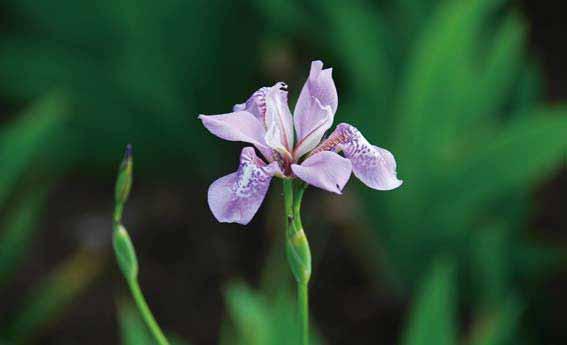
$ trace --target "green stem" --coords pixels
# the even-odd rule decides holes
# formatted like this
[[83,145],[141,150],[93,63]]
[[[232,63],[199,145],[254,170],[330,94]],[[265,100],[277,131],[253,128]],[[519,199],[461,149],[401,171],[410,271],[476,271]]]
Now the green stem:
[[309,246],[301,221],[300,213],[301,203],[306,186],[304,183],[296,185],[295,191],[292,180],[284,180],[283,183],[285,212],[286,216],[286,244],[288,252],[288,262],[297,282],[297,296],[299,324],[301,333],[301,345],[309,345],[309,315],[308,292],[308,283],[311,272],[311,259]]
[[138,281],[135,279],[128,279],[127,281],[134,299],[141,315],[143,319],[147,326],[159,345],[169,345],[169,343],[159,326],[154,317],[147,303],[139,285]]
[[303,230],[303,226],[301,220],[301,205],[304,193],[307,187],[308,186],[304,183],[299,183],[295,191],[295,198],[293,204],[293,212],[294,222],[296,230],[297,231]]
[[297,283],[298,295],[298,300],[299,316],[301,332],[301,345],[309,345],[309,315],[308,292],[308,283]]
[[284,201],[286,224],[287,235],[289,236],[293,234],[295,230],[293,226],[293,187],[292,180],[284,179],[283,181]]

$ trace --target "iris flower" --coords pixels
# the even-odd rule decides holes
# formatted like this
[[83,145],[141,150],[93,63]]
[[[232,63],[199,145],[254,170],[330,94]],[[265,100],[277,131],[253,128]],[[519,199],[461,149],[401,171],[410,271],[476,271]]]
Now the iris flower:
[[[221,222],[248,224],[261,206],[273,176],[289,179],[299,178],[308,184],[340,195],[352,173],[368,187],[378,190],[390,190],[399,187],[403,182],[396,177],[396,162],[393,155],[387,150],[370,144],[357,128],[345,123],[339,124],[329,136],[324,138],[326,132],[331,128],[338,105],[338,98],[331,68],[323,69],[322,61],[314,61],[311,65],[310,74],[300,93],[293,115],[288,105],[287,87],[285,83],[279,82],[272,86],[259,88],[245,103],[235,105],[231,113],[199,116],[206,128],[213,134],[225,140],[246,142],[254,146],[245,147],[240,154],[240,163],[237,171],[222,177],[212,183],[208,191],[208,204],[215,218]],[[257,156],[255,147],[262,156]]]

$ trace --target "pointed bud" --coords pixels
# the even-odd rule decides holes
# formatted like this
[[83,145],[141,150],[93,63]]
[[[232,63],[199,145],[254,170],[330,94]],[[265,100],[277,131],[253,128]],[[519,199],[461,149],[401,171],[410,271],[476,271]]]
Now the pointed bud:
[[119,222],[121,218],[123,206],[126,202],[128,198],[132,183],[133,160],[132,159],[132,148],[130,144],[128,144],[125,151],[124,157],[121,163],[118,174],[116,182],[115,191],[115,202],[116,204],[115,221]]
[[293,275],[298,283],[307,284],[309,281],[311,274],[311,256],[309,244],[303,228],[299,230],[288,234],[286,241],[286,253]]
[[121,224],[115,226],[113,237],[113,245],[118,264],[127,281],[137,278],[138,272],[138,262],[134,247],[127,231]]

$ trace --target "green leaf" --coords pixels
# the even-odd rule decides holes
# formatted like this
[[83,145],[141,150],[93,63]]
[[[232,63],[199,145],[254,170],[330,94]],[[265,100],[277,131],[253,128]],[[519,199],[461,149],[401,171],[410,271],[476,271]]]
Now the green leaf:
[[566,158],[567,148],[567,109],[558,108],[547,110],[541,110],[531,116],[522,117],[515,121],[505,128],[496,136],[488,140],[464,157],[461,164],[454,164],[447,173],[449,177],[446,181],[447,190],[444,195],[451,195],[450,199],[438,204],[440,208],[437,212],[447,217],[446,222],[458,226],[478,212],[482,203],[501,196],[510,191],[517,188],[525,188],[532,183],[545,176]]
[[[6,124],[0,131],[0,159],[2,172],[0,176],[0,209],[20,177],[29,169],[41,153],[45,152],[46,143],[50,143],[55,138],[62,126],[67,109],[65,99],[59,94],[51,94],[36,103],[28,110],[11,123]],[[34,173],[38,173],[43,169],[42,165],[33,165]]]
[[121,334],[122,345],[154,345],[154,339],[147,329],[146,326],[140,317],[138,311],[134,305],[130,303],[120,303],[118,310],[118,314]]
[[478,319],[473,329],[468,345],[496,345],[515,344],[514,339],[517,334],[517,330],[519,321],[523,308],[516,298],[510,297],[500,306],[494,312],[485,314],[479,321]]
[[453,140],[459,136],[457,124],[461,124],[462,114],[469,114],[466,110],[466,105],[472,103],[471,98],[477,91],[479,86],[475,83],[482,66],[478,66],[478,45],[482,31],[488,22],[489,17],[500,4],[502,0],[473,0],[469,1],[449,1],[443,2],[429,20],[415,46],[415,50],[411,56],[398,100],[401,108],[401,114],[398,126],[399,155],[405,162],[406,170],[413,174],[407,178],[426,189],[425,181],[430,181],[438,169],[442,169],[444,161],[454,148]]
[[511,270],[510,249],[509,232],[504,225],[493,225],[478,229],[471,234],[471,253],[472,288],[475,292],[475,311],[480,312],[488,310],[493,306],[499,304],[507,295],[510,290],[511,278],[512,268]]
[[[257,344],[268,345],[296,345],[300,343],[300,332],[297,320],[296,303],[294,296],[288,289],[288,285],[283,282],[276,294],[253,290],[240,282],[229,286],[226,295],[226,299],[230,316],[233,323],[233,329],[225,329],[220,344],[227,345],[253,345]],[[323,343],[316,331],[311,326],[310,331],[311,335],[310,344],[317,345]]]
[[[526,25],[515,13],[506,17],[499,26],[494,38],[489,46],[489,51],[485,60],[476,75],[478,82],[470,86],[473,91],[472,97],[468,100],[467,105],[459,119],[464,120],[459,122],[460,130],[466,130],[477,118],[482,118],[486,121],[495,116],[511,95],[515,84],[518,80],[522,68],[525,61],[524,57]],[[476,79],[471,76],[471,80]]]
[[[390,34],[386,17],[379,9],[364,1],[351,1],[347,2],[334,0],[330,2],[321,0],[317,5],[326,17],[325,25],[330,35],[330,47],[340,59],[345,68],[342,72],[349,80],[350,85],[346,92],[357,96],[351,98],[355,103],[346,107],[363,107],[365,116],[356,115],[357,124],[365,128],[374,128],[382,138],[390,133],[389,122],[380,121],[391,106],[394,92],[393,85],[395,81],[392,61],[397,53],[396,47],[397,43]],[[343,121],[354,115],[353,111],[343,110]]]
[[438,261],[433,267],[420,286],[415,300],[412,305],[408,324],[407,324],[402,344],[407,345],[427,345],[431,344],[442,345],[457,345],[457,336],[456,311],[457,303],[455,293],[455,281],[452,263],[445,261]]
[[24,302],[11,322],[5,328],[0,330],[7,340],[12,340],[18,344],[27,343],[42,332],[46,326],[54,323],[66,309],[72,306],[74,302],[103,269],[106,258],[98,251],[83,248],[78,250],[32,287],[31,291],[25,293],[22,298]]
[[38,219],[46,200],[47,187],[40,187],[24,195],[18,203],[8,214],[0,229],[0,288],[4,285],[12,273],[16,271],[18,265],[32,249],[32,239],[35,233],[38,229],[37,224]]
[[[121,341],[121,345],[155,345],[155,340],[149,331],[146,325],[141,318],[138,310],[134,304],[129,302],[120,302],[118,308],[118,319],[120,327]],[[172,345],[189,345],[189,343],[174,334],[169,334],[168,337]]]
[[255,294],[243,284],[236,284],[229,287],[227,291],[226,298],[228,305],[229,312],[238,332],[240,340],[239,344],[256,345],[261,345],[270,344],[270,338],[272,331],[272,326],[269,321],[270,317],[270,311],[267,307],[267,303],[262,297]]

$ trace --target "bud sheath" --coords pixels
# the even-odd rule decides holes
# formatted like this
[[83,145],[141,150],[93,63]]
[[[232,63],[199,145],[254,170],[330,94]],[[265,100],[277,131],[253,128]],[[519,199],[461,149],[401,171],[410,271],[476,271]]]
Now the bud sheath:
[[129,235],[125,228],[121,225],[116,225],[113,236],[113,245],[118,264],[123,274],[128,281],[136,279],[138,274],[138,262],[134,247],[132,243]]

